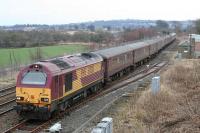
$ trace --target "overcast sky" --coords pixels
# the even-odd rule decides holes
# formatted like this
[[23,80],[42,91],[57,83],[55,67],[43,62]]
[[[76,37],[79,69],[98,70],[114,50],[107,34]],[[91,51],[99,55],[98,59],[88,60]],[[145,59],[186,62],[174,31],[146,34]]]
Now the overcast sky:
[[159,19],[168,20],[191,20],[195,19],[200,18],[200,7],[199,9],[200,1],[198,0],[0,0],[0,25],[28,24],[65,24],[69,23],[90,21],[99,20],[124,19],[134,19],[155,20]]

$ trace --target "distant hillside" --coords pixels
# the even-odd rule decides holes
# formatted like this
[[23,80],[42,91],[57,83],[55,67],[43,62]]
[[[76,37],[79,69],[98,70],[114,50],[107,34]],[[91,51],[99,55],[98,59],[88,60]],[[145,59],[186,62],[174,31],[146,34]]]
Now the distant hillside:
[[[30,24],[24,25],[5,26],[0,26],[0,29],[3,30],[15,30],[30,31],[37,30],[35,31],[46,30],[62,31],[69,30],[93,30],[97,29],[112,30],[122,30],[128,28],[134,29],[139,28],[145,27],[145,28],[149,27],[153,27],[156,26],[156,20],[138,20],[128,19],[126,20],[115,20],[103,21],[105,20],[99,21],[95,21],[79,23],[75,23],[58,25],[28,25]],[[193,25],[193,21],[166,21],[169,25],[169,27],[173,29],[178,23],[181,27],[183,29],[187,28],[189,26]]]

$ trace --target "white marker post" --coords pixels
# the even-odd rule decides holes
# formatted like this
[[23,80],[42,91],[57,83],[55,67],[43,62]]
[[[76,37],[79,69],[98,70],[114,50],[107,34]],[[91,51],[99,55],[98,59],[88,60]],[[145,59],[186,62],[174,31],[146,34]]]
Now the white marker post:
[[49,128],[49,132],[52,133],[60,133],[62,129],[61,126],[61,122],[58,122],[56,123],[52,126]]
[[95,128],[92,128],[94,129],[90,132],[93,133],[113,133],[113,119],[109,117],[106,117],[102,119],[100,123],[99,122]]
[[160,76],[157,76],[152,78],[151,89],[153,95],[154,93],[154,95],[158,93],[160,90]]

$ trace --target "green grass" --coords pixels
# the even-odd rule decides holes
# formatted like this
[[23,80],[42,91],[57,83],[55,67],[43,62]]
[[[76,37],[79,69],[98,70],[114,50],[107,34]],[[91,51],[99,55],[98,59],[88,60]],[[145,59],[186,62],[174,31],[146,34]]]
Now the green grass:
[[[34,53],[36,50],[35,46],[34,48],[23,48],[5,49],[0,49],[0,67],[5,67],[10,65],[11,63],[10,58],[10,53],[14,53],[14,55],[18,63],[22,64],[26,64],[31,62],[30,59],[31,61],[30,53]],[[87,46],[86,46],[79,44],[67,44],[69,45],[65,45],[49,46],[41,47],[42,54],[43,58],[47,59],[48,58],[59,56],[63,56],[65,54],[70,54],[82,52],[87,50]],[[11,57],[12,59],[13,57],[13,56]]]

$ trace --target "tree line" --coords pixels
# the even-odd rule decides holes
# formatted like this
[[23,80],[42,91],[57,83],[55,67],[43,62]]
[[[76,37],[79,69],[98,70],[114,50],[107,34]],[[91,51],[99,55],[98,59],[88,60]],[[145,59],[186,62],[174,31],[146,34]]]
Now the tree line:
[[0,46],[1,48],[18,47],[32,47],[41,46],[52,45],[56,43],[69,42],[86,42],[105,43],[109,43],[113,37],[112,33],[100,31],[93,33],[86,32],[80,31],[73,34],[70,34],[66,32],[45,31],[0,31]]
[[41,46],[54,45],[59,43],[74,42],[82,42],[89,43],[87,42],[98,43],[96,44],[101,43],[107,44],[112,43],[118,43],[132,41],[155,35],[156,31],[154,29],[150,28],[141,28],[137,29],[125,29],[125,31],[116,33],[113,34],[113,33],[105,31],[94,31],[96,32],[77,31],[73,34],[67,33],[69,32],[48,31],[0,31],[0,47],[3,48],[7,48],[14,47],[12,48],[27,47],[36,47]]
[[157,33],[155,29],[153,28],[141,28],[137,29],[132,29],[134,30],[127,29],[123,32],[120,34],[121,42],[127,42],[141,39],[148,38],[155,36]]

